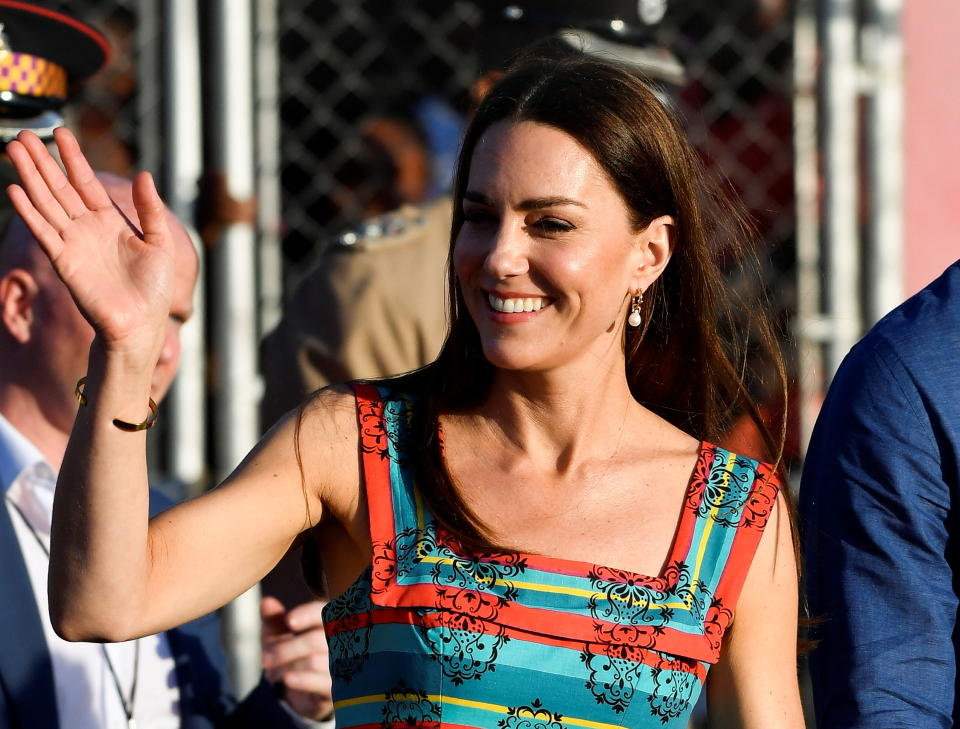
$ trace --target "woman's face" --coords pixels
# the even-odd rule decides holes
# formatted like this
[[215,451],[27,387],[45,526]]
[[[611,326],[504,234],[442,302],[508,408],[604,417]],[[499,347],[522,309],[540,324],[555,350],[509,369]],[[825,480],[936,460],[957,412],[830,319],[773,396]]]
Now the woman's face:
[[485,355],[493,365],[505,369],[534,371],[554,368],[575,361],[585,361],[595,366],[622,361],[622,333],[630,294],[637,288],[642,232],[634,231],[624,202],[592,155],[572,137],[554,127],[527,121],[496,123],[483,134],[474,151],[463,205],[464,221],[454,245],[453,263],[468,309],[478,329]]

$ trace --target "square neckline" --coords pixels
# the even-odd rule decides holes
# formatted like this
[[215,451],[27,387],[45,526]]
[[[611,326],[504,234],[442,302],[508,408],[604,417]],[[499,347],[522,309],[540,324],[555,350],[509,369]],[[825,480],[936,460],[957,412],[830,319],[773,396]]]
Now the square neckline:
[[[687,555],[698,510],[704,494],[701,490],[697,504],[690,504],[691,490],[707,453],[718,451],[718,446],[698,438],[694,462],[685,483],[680,514],[676,518],[674,529],[666,555],[656,575],[652,576],[621,567],[575,559],[522,551],[505,549],[494,551],[470,551],[477,561],[499,563],[496,555],[505,555],[523,559],[529,567],[546,573],[586,577],[598,569],[616,573],[619,578],[629,585],[665,585],[668,581],[668,571],[671,565],[683,560]],[[449,540],[450,534],[440,526],[431,511],[429,516],[441,531],[445,547],[459,556],[464,556],[458,549],[454,549]],[[442,455],[444,452],[444,435],[442,426],[438,418],[437,433]],[[424,503],[416,483],[411,483],[413,495],[417,503]]]

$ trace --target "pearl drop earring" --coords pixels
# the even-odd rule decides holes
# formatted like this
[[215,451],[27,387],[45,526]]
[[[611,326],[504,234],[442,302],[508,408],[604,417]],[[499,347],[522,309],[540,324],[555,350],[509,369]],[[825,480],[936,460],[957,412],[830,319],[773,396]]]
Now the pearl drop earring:
[[632,297],[630,313],[628,317],[628,324],[633,327],[639,327],[642,322],[641,309],[643,298],[643,290],[638,288],[638,293]]

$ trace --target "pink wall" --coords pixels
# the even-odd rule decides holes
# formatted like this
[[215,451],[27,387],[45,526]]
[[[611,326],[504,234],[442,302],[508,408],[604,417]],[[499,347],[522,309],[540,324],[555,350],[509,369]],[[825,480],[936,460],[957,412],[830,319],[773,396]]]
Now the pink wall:
[[905,78],[905,276],[906,295],[911,295],[937,276],[951,263],[960,257],[960,2],[921,2],[905,0],[903,13],[906,73]]

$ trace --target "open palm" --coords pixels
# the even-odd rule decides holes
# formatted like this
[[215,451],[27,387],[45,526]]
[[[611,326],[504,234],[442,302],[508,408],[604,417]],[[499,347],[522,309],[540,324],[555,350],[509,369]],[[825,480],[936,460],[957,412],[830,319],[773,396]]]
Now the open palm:
[[153,348],[159,346],[172,295],[173,275],[173,246],[163,204],[149,175],[142,172],[134,182],[133,197],[143,234],[117,208],[90,167],[74,136],[63,127],[54,133],[66,175],[36,134],[24,132],[6,148],[23,185],[8,188],[11,201],[66,285],[82,313],[107,344]]

